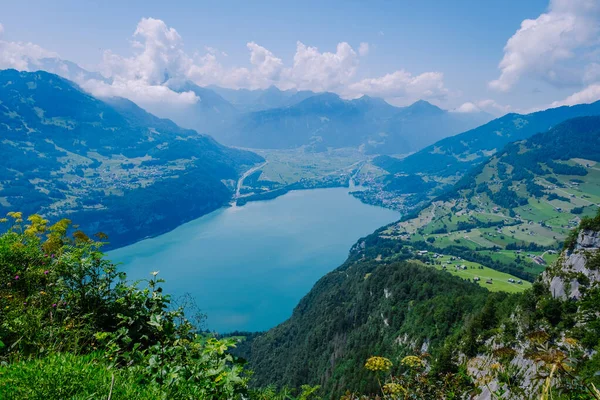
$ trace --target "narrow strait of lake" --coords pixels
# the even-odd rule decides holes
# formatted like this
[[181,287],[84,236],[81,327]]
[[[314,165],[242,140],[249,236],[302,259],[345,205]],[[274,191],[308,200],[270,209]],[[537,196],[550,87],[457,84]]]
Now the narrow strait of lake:
[[349,194],[346,188],[294,191],[273,200],[248,203],[242,207],[224,208],[185,224],[168,233],[109,252],[106,257],[122,264],[121,268],[128,273],[128,279],[148,279],[152,271],[160,270],[159,276],[167,280],[164,289],[175,297],[190,292],[203,313],[207,315],[206,328],[221,332],[266,330],[286,320],[298,302],[311,288],[317,280],[344,262],[350,248],[359,238],[371,233],[376,229],[400,218],[400,214],[391,210],[364,204]]

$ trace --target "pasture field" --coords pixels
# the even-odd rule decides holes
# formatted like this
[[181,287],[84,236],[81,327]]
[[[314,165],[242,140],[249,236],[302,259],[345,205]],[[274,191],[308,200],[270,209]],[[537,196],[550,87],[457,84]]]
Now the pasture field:
[[[474,278],[480,278],[476,283],[485,288],[491,291],[502,291],[512,293],[516,293],[521,292],[531,287],[531,283],[526,281],[521,281],[522,283],[518,285],[519,279],[509,274],[494,270],[478,263],[457,259],[448,255],[442,255],[437,258],[430,257],[428,266],[433,267],[439,270],[445,270],[446,272],[463,279],[473,281]],[[513,279],[515,283],[508,282],[509,279]],[[461,269],[463,265],[467,269]],[[485,283],[489,280],[492,283]]]

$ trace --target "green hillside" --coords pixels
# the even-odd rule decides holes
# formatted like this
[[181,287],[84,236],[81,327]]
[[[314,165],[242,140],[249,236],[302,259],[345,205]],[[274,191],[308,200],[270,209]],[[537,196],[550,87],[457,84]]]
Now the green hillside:
[[390,240],[399,240],[410,243],[417,249],[426,249],[444,254],[460,255],[498,270],[510,273],[523,280],[531,280],[555,259],[555,254],[571,229],[579,224],[582,216],[596,215],[600,201],[600,170],[595,166],[600,159],[600,117],[583,117],[567,121],[548,131],[534,136],[527,140],[510,144],[486,163],[472,170],[451,190],[433,201],[413,216],[385,229],[381,235]]
[[[504,148],[508,143],[526,139],[538,133],[544,132],[571,118],[586,116],[600,115],[600,101],[590,104],[585,104],[555,108],[524,115],[518,114],[508,114],[469,131],[443,139],[413,154],[401,159],[385,155],[373,159],[373,165],[386,171],[390,175],[368,184],[373,188],[371,192],[362,194],[361,198],[368,203],[381,204],[404,210],[414,210],[451,187],[474,166],[479,165]],[[412,181],[425,180],[427,187],[404,184],[408,177]]]
[[261,157],[249,152],[230,149],[219,144],[209,137],[179,127],[170,121],[157,118],[125,99],[99,100],[82,91],[73,83],[55,75],[43,72],[30,73],[5,70],[0,72],[0,131],[2,143],[0,150],[0,214],[19,209],[27,214],[38,213],[52,217],[68,215],[88,231],[102,231],[110,235],[112,245],[121,245],[169,230],[183,222],[219,208],[230,200],[235,182],[242,171],[261,161]]

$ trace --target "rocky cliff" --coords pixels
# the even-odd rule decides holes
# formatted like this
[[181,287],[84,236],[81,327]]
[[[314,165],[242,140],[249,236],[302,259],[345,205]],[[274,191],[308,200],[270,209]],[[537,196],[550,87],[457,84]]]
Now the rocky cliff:
[[580,299],[582,295],[582,291],[600,282],[600,254],[598,251],[600,248],[600,232],[592,230],[580,230],[577,235],[577,239],[572,250],[566,250],[552,267],[549,267],[543,275],[542,279],[549,287],[550,291],[555,298],[570,299]]

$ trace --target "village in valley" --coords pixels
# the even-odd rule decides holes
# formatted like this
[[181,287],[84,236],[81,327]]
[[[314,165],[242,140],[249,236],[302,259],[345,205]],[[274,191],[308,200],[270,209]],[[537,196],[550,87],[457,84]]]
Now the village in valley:
[[[491,290],[521,291],[529,287],[530,283],[510,272],[519,271],[525,276],[536,276],[557,259],[563,242],[571,230],[578,225],[582,217],[596,215],[600,201],[600,169],[596,168],[596,163],[588,160],[574,159],[567,163],[574,165],[579,165],[586,169],[585,181],[573,176],[554,174],[542,177],[536,176],[532,184],[525,181],[511,181],[510,193],[522,199],[522,203],[515,207],[504,207],[493,200],[501,187],[496,163],[490,161],[474,179],[475,189],[458,190],[453,197],[435,200],[415,214],[389,226],[380,233],[381,238],[400,242],[412,249],[414,259],[422,263],[475,282]],[[543,189],[537,196],[529,192],[532,187]]]

